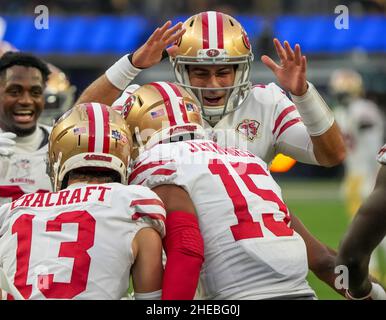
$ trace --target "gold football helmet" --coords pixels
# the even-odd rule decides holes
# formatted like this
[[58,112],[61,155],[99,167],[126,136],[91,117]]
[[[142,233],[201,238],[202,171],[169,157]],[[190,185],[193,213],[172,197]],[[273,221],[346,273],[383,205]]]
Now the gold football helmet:
[[120,97],[119,98],[115,100],[111,106],[111,108],[118,112],[120,114],[121,114],[124,107],[127,103],[127,101],[135,90],[137,90],[140,86],[137,84],[132,84],[125,88]]
[[44,92],[45,102],[45,106],[43,111],[39,119],[39,122],[51,126],[55,120],[56,120],[73,105],[74,102],[76,89],[74,85],[71,84],[65,73],[53,65],[49,64],[49,68],[51,72],[48,78]]
[[83,103],[75,106],[64,114],[55,124],[50,135],[48,149],[48,169],[55,191],[65,188],[67,184],[66,175],[70,170],[88,167],[112,170],[116,172],[120,175],[121,183],[127,184],[127,172],[132,146],[131,132],[125,122],[119,114],[108,106],[98,103]]
[[363,94],[364,89],[362,77],[357,71],[350,69],[338,69],[333,72],[330,78],[329,84],[329,88],[332,94],[339,99],[351,99],[359,97]]
[[[201,104],[204,118],[211,122],[219,121],[223,116],[237,109],[247,96],[251,87],[250,80],[250,68],[253,57],[249,40],[245,31],[239,22],[231,16],[219,12],[210,11],[197,14],[191,17],[184,22],[183,26],[187,31],[176,44],[179,47],[175,56],[170,58],[174,69],[176,80],[180,85],[186,88],[197,97]],[[208,88],[192,86],[190,83],[187,65],[230,65],[234,65],[236,72],[233,86],[221,88]],[[203,90],[220,91],[228,90],[224,106],[205,106],[203,98]]]
[[187,139],[201,139],[205,137],[201,112],[195,101],[186,90],[175,84],[167,82],[155,82],[142,86],[133,92],[131,96],[127,99],[122,112],[122,116],[126,121],[134,135],[134,141],[138,150],[133,150],[133,154],[132,158],[134,158],[146,148],[148,149],[155,145],[160,143],[180,141]]

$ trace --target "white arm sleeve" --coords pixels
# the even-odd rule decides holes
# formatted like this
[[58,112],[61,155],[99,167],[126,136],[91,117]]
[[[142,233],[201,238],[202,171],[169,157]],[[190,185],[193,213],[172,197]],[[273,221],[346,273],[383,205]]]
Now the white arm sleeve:
[[303,163],[311,164],[315,165],[319,165],[319,164],[315,157],[313,149],[313,144],[311,139],[304,124],[299,123],[286,130],[285,135],[281,136],[276,143],[276,149],[277,153],[282,153],[291,157]]
[[318,165],[319,164],[316,159],[313,150],[313,145],[308,131],[299,113],[299,111],[294,104],[276,84],[270,84],[273,94],[273,98],[275,105],[275,110],[273,114],[273,128],[272,132],[275,139],[275,149],[276,153],[282,153],[295,159],[303,163]]

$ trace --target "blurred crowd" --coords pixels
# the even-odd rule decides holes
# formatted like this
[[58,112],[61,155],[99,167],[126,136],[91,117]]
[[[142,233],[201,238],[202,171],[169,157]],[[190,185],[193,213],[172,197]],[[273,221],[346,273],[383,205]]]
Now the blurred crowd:
[[36,6],[42,4],[48,6],[50,10],[56,14],[82,14],[86,15],[105,14],[136,14],[161,17],[165,14],[187,14],[209,10],[216,10],[233,14],[255,14],[268,15],[285,14],[299,14],[330,13],[331,9],[339,5],[346,5],[355,14],[369,13],[376,14],[386,14],[386,0],[356,0],[352,1],[344,0],[329,0],[325,1],[313,0],[280,0],[276,1],[266,0],[189,0],[183,1],[161,0],[47,0],[34,0],[30,1],[14,0],[12,1],[0,0],[0,5],[3,14],[31,14]]

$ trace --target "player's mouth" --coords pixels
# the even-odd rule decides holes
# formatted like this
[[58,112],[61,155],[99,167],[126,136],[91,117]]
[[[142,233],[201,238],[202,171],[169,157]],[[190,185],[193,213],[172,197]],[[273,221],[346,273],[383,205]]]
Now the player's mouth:
[[215,96],[217,97],[204,97],[204,103],[205,105],[214,106],[222,105],[224,103],[223,101],[223,97]]
[[35,116],[34,118],[35,112],[32,110],[14,110],[13,113],[13,118],[15,122],[20,123],[29,123],[33,121],[34,121]]

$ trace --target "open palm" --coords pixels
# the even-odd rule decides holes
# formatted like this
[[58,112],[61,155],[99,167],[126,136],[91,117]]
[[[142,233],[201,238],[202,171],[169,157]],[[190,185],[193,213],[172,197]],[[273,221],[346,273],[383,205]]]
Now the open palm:
[[169,55],[173,55],[173,52],[177,49],[177,45],[171,45],[185,33],[185,29],[182,28],[182,22],[178,23],[171,28],[172,22],[168,20],[162,27],[158,27],[143,45],[138,49],[134,53],[132,62],[134,66],[142,69],[150,67],[160,62],[162,58],[163,52],[165,49]]
[[261,56],[261,61],[268,67],[271,69],[277,78],[279,83],[282,88],[288,91],[292,94],[298,96],[305,94],[307,90],[306,73],[306,57],[302,56],[299,44],[295,44],[295,50],[294,52],[288,42],[289,41],[284,41],[284,49],[279,40],[275,38],[273,41],[275,46],[276,51],[280,59],[280,64],[275,63],[269,56],[265,55]]

